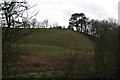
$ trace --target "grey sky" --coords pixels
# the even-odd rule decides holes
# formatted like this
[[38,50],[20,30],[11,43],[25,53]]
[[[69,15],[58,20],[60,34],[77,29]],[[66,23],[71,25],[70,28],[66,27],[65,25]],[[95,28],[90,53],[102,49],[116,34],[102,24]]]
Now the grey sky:
[[36,8],[35,6],[34,9],[30,12],[32,13],[37,12],[35,11],[40,10],[39,14],[35,17],[39,20],[37,21],[42,21],[46,19],[47,19],[51,22],[58,22],[58,24],[64,26],[64,25],[67,26],[69,21],[69,19],[71,16],[71,14],[76,13],[83,13],[88,17],[91,19],[106,19],[111,18],[118,19],[118,1],[120,0],[27,0],[31,6],[32,5],[37,4]]

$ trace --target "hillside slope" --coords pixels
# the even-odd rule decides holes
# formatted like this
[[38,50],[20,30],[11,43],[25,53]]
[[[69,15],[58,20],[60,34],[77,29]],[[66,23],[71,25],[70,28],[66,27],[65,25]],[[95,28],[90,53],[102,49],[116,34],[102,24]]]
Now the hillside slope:
[[23,53],[36,54],[43,54],[41,55],[45,54],[49,55],[50,54],[54,55],[57,54],[65,54],[77,52],[78,53],[93,53],[94,45],[94,43],[86,37],[80,33],[78,32],[74,32],[70,30],[56,29],[34,29],[32,33],[29,36],[25,37],[25,39],[27,43],[27,45],[23,44],[21,44]]

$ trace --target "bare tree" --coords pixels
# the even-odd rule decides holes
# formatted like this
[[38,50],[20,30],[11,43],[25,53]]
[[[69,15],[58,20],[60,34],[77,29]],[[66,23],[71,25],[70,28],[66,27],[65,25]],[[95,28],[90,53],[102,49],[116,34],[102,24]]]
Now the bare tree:
[[57,28],[58,27],[58,23],[56,22],[54,22],[53,25],[54,28]]
[[[96,70],[96,74],[100,74],[102,75],[97,77],[114,77],[116,76],[111,76],[110,73],[113,75],[116,75],[117,71],[117,69],[120,69],[117,66],[118,62],[117,61],[119,60],[118,55],[119,55],[117,51],[118,51],[117,48],[118,48],[117,43],[118,45],[118,40],[117,36],[118,37],[116,24],[114,24],[114,23],[107,20],[92,20],[91,22],[92,27],[91,32],[93,33],[92,37],[94,34],[95,40],[95,45],[96,43],[95,50],[95,54]],[[111,73],[112,72],[114,73]]]
[[48,19],[44,20],[45,27],[47,28],[48,26]]
[[36,19],[37,18],[33,18],[31,21],[32,28],[33,28],[37,27],[37,23],[38,23]]
[[17,43],[20,39],[22,39],[29,34],[30,34],[31,30],[30,32],[30,29],[19,29],[30,25],[28,24],[29,20],[34,16],[38,14],[37,13],[32,16],[29,17],[27,11],[31,8],[33,8],[29,6],[31,5],[27,5],[29,4],[25,1],[18,2],[18,1],[13,0],[9,2],[4,1],[3,3],[0,3],[0,8],[1,14],[0,16],[2,17],[1,21],[2,31],[2,46],[3,60],[4,64],[3,62],[3,77],[7,75],[9,73],[8,69],[10,64],[7,64],[8,60],[10,60],[14,59],[13,57],[14,53],[18,52],[16,50],[18,46]]

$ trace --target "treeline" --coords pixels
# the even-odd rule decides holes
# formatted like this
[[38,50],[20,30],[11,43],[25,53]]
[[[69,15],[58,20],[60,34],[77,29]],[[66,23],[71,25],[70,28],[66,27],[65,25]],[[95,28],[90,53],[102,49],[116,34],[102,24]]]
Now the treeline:
[[115,19],[109,18],[111,19],[105,20],[98,20],[90,19],[85,16],[85,14],[81,13],[75,13],[73,14],[72,14],[70,19],[69,20],[69,24],[68,29],[75,30],[74,28],[76,28],[76,31],[86,34],[97,37],[99,37],[101,33],[102,34],[104,32],[106,31],[102,31],[106,29],[111,30],[114,28],[117,28],[118,26],[118,25]]
[[119,41],[120,39],[117,38],[120,38],[120,26],[118,26],[118,25],[114,19],[104,20],[97,20],[91,19],[91,20],[84,15],[86,14],[80,13],[74,13],[76,14],[72,14],[70,19],[69,20],[69,24],[68,29],[72,29],[71,30],[75,31],[75,27],[76,29],[76,31],[82,33],[86,35],[95,42],[95,57],[96,71],[96,75],[99,75],[96,77],[112,78],[110,77],[114,78],[112,77],[117,78],[119,78],[120,74],[120,62],[119,64],[120,59],[120,55],[118,51],[119,47],[119,45],[118,47]]
[[37,21],[36,17],[35,19],[34,17],[30,22],[31,27],[28,28],[58,28],[59,27],[57,22],[51,23],[50,22],[48,19],[46,19],[41,22]]

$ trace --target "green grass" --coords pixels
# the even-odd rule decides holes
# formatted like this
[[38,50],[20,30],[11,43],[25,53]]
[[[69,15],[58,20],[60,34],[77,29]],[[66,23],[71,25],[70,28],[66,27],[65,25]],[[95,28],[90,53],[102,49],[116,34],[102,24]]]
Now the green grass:
[[12,75],[8,76],[8,78],[57,78],[55,77],[60,78],[62,78],[64,75],[65,74],[61,71],[45,71],[41,72],[37,72],[27,73],[22,74]]
[[66,55],[66,54],[68,55],[76,53],[86,54],[84,53],[93,54],[94,52],[95,51],[85,50],[78,50],[66,48],[58,47],[55,46],[43,45],[31,44],[23,45],[24,44],[20,45],[20,49],[21,47],[20,51],[21,49],[20,53],[28,55]]
[[54,46],[42,45],[32,44],[28,44],[26,45],[20,45],[21,49],[21,53],[27,54],[30,55],[58,55],[67,54],[75,51],[71,49],[63,48]]
[[74,52],[81,53],[94,53],[94,43],[86,37],[80,33],[78,32],[74,32],[70,30],[56,29],[33,29],[31,34],[28,36],[24,38],[27,44],[22,43],[20,44],[21,48],[21,53],[25,54],[36,55],[56,55],[71,54],[76,53]]

